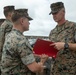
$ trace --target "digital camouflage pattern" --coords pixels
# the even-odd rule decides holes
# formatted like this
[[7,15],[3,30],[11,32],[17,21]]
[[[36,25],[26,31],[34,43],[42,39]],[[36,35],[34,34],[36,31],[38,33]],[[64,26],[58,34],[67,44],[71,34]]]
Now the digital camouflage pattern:
[[2,18],[1,20],[0,18],[0,25],[1,27],[2,23],[6,20]]
[[1,67],[2,75],[33,75],[31,74],[35,75],[27,68],[26,64],[27,65],[35,61],[34,55],[33,55],[31,46],[30,45],[28,41],[24,35],[22,34],[23,33],[15,29],[12,29],[12,30],[6,37],[4,45],[2,54]]
[[50,5],[51,11],[49,14],[49,15],[52,14],[56,13],[62,9],[62,8],[66,8],[64,7],[64,3],[62,2],[55,2],[57,3],[53,3]]
[[1,58],[2,50],[5,38],[5,37],[11,30],[13,26],[13,23],[10,21],[6,19],[2,24],[0,27],[0,61],[1,63]]
[[[69,50],[60,50],[57,54],[57,59],[56,57],[55,61],[52,71],[51,75],[76,75],[76,51],[71,50],[67,49]],[[75,43],[76,36],[75,38],[76,34],[76,23],[75,23],[68,21],[67,22],[60,26],[56,26],[51,32],[49,38],[49,39],[54,42],[65,42],[65,38],[69,39],[66,41],[69,43]]]

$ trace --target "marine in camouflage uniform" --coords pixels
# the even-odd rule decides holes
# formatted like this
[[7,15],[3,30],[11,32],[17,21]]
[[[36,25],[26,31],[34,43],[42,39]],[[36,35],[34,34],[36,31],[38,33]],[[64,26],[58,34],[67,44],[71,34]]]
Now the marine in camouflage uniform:
[[[6,20],[2,23],[2,25],[0,26],[0,61],[1,61],[1,54],[2,54],[3,45],[5,40],[5,37],[10,32],[13,26],[13,23],[11,22],[11,17],[14,10],[14,6],[6,6],[4,7],[4,14],[6,18]],[[8,16],[9,13],[11,13],[11,16],[10,17]],[[9,18],[8,18],[9,17]]]
[[[58,51],[57,56],[55,60],[51,74],[52,75],[76,75],[76,51],[74,50],[72,50],[68,48],[68,50],[63,49]],[[51,32],[49,36],[49,39],[54,42],[65,42],[66,37],[67,39],[67,43],[76,43],[76,23],[70,21],[66,21],[66,22],[59,26],[57,25]],[[58,4],[64,4],[61,2],[57,2],[59,3],[55,3],[51,4],[51,6],[52,12],[51,12],[54,16],[53,11],[53,10],[60,9],[58,8],[53,7],[55,6],[62,6]],[[55,13],[56,15],[56,11],[54,11]]]
[[[12,18],[13,23],[14,23],[12,31],[6,36],[5,41],[2,52],[1,67],[1,73],[2,71],[1,75],[35,75],[36,71],[37,72],[41,72],[43,69],[43,64],[45,60],[44,60],[46,56],[44,55],[41,61],[42,62],[37,63],[35,62],[35,58],[32,51],[32,48],[29,43],[25,36],[24,37],[23,32],[28,30],[29,28],[29,20],[32,20],[31,16],[30,18],[27,12],[29,10],[25,9],[18,9],[16,10],[15,10],[13,15]],[[32,69],[33,67],[34,69],[34,70]],[[35,73],[33,73],[34,71]]]
[[[25,38],[23,35],[24,34],[19,31],[14,29],[13,29],[9,35],[8,33],[8,36],[6,38],[3,50],[2,57],[2,72],[3,74],[1,75],[30,75],[31,70],[30,72],[29,70],[25,65],[24,67],[24,63],[26,65],[31,63],[35,61],[32,51],[31,45],[30,47],[28,40],[27,42],[26,36]],[[26,74],[27,73],[29,74]]]
[[[65,53],[65,50],[60,50],[57,55],[57,59],[56,57],[55,62],[53,68],[53,74],[51,75],[75,75],[76,73],[76,51],[70,50]],[[68,41],[66,42],[71,43],[75,43],[75,39],[76,33],[75,35],[76,28],[76,24],[68,21],[66,23],[59,27],[57,25],[56,28],[52,30],[50,36],[50,40],[54,42],[65,42],[65,39],[67,35]]]

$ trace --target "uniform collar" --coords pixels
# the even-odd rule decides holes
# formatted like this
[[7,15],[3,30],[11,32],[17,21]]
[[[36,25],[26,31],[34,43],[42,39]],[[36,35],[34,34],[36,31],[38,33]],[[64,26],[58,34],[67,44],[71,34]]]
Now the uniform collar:
[[61,31],[69,27],[68,22],[69,24],[68,19],[66,22],[59,26],[57,24],[56,28],[59,32],[60,29]]
[[22,35],[24,34],[20,31],[16,29],[12,29],[12,31],[15,31],[20,34]]
[[10,22],[12,22],[8,19],[4,20]]

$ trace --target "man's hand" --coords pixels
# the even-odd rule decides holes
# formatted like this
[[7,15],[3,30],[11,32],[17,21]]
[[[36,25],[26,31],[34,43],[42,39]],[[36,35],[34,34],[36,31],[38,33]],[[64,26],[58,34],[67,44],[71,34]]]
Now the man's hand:
[[58,50],[64,49],[64,44],[66,43],[62,42],[57,42],[52,44],[49,46],[54,46],[54,48],[56,48]]
[[47,59],[48,59],[48,55],[43,54],[42,53],[40,62],[42,62],[44,64]]

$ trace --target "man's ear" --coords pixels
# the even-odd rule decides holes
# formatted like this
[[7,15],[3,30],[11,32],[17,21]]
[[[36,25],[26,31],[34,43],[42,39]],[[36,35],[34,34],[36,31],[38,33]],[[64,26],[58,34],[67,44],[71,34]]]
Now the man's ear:
[[8,15],[10,17],[12,17],[13,13],[14,12],[9,12]]
[[21,25],[23,25],[24,18],[23,20],[23,18],[19,18],[21,19],[19,20]]
[[11,12],[9,12],[8,15],[10,18],[12,16]]

